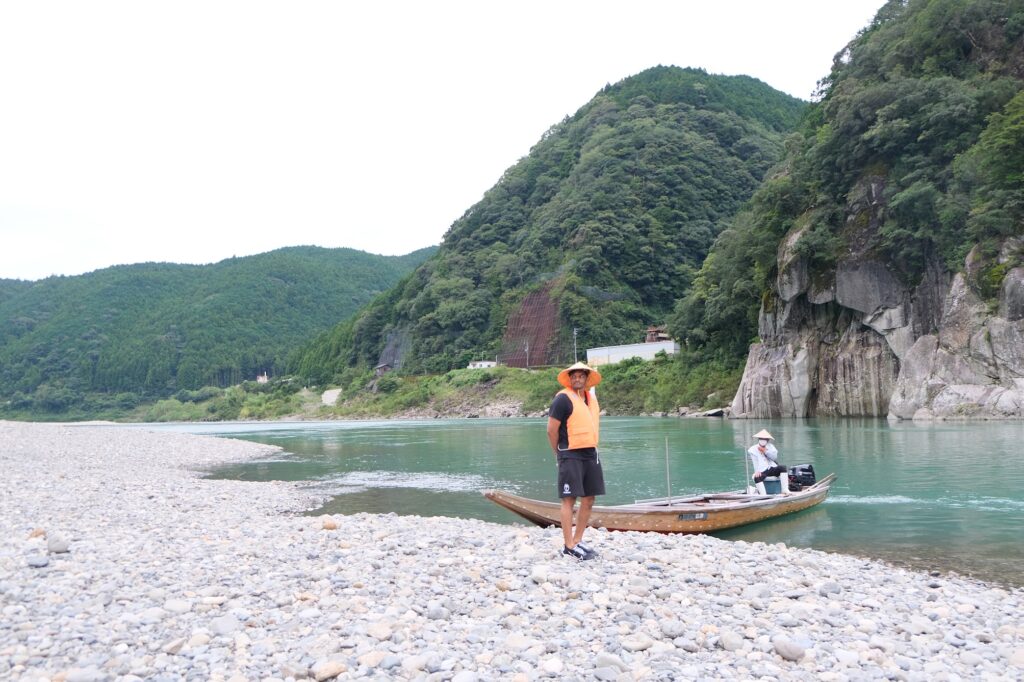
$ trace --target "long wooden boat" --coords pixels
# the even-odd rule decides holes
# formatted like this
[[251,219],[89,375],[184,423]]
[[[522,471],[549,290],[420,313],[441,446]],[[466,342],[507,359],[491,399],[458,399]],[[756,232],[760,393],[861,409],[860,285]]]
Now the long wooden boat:
[[[797,512],[815,506],[825,499],[837,476],[833,473],[798,492],[792,492],[788,495],[768,495],[748,494],[743,491],[717,493],[685,497],[659,498],[637,501],[632,504],[609,506],[594,505],[588,526],[617,531],[641,531],[667,533],[711,533]],[[484,496],[499,505],[542,527],[560,526],[560,503],[535,500],[494,489],[482,491]]]

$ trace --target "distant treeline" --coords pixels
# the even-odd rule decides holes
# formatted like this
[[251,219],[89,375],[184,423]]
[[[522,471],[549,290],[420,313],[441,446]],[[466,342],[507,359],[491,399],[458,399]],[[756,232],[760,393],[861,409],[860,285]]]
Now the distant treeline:
[[426,249],[401,257],[377,256],[349,249],[297,247],[201,266],[158,263],[118,266],[75,277],[52,277],[35,282],[0,280],[0,409],[8,413],[63,412],[85,403],[93,408],[109,405],[123,407],[186,390],[234,385],[262,374],[277,375],[283,371],[288,353],[313,335],[347,317],[392,285],[437,249]]

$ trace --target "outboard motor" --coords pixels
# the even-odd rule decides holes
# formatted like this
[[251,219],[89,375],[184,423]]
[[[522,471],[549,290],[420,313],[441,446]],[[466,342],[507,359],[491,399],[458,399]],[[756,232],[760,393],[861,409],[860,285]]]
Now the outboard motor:
[[815,473],[812,464],[804,464],[790,467],[788,473],[790,491],[799,491],[806,487],[814,485],[816,481]]

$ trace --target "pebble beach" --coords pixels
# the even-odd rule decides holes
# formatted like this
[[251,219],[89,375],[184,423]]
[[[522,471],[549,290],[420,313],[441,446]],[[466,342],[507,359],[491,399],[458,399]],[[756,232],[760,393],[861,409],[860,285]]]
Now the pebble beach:
[[806,680],[1019,680],[1024,678],[1024,593],[957,576],[915,572],[856,557],[706,537],[588,531],[587,540],[601,558],[581,563],[561,556],[561,530],[425,516],[309,514],[323,502],[299,483],[210,480],[201,473],[220,464],[281,455],[274,447],[238,441],[121,427],[0,422],[0,679],[25,680],[457,680]]

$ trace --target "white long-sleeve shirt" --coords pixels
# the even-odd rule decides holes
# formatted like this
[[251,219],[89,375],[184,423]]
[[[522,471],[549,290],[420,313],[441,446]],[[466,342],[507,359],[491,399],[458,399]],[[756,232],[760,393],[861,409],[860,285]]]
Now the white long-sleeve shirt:
[[778,451],[770,441],[762,454],[759,444],[752,445],[747,451],[751,459],[754,472],[757,473],[778,465]]

